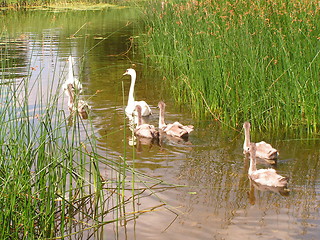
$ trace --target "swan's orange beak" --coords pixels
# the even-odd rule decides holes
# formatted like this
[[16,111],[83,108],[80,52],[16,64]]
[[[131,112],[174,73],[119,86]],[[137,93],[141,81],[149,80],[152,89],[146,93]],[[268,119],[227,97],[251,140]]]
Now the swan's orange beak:
[[122,75],[128,75],[128,71],[127,71]]

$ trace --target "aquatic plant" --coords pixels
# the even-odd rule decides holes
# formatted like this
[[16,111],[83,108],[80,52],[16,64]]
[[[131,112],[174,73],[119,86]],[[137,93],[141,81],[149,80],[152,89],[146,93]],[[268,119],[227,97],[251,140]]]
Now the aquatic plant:
[[194,117],[203,118],[210,116],[228,126],[235,127],[248,120],[260,129],[273,128],[290,128],[300,125],[306,126],[309,133],[318,131],[320,111],[320,104],[319,67],[320,62],[319,53],[319,18],[314,17],[319,14],[319,6],[317,1],[286,1],[282,0],[264,1],[238,1],[234,2],[210,0],[204,1],[174,1],[155,2],[146,11],[146,33],[144,38],[145,54],[160,70],[167,84],[171,89],[177,102],[190,104]]

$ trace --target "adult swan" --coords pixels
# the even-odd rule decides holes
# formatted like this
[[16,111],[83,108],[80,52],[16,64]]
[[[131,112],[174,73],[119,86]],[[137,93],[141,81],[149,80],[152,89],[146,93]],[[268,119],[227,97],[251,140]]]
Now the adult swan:
[[134,69],[130,68],[126,70],[126,72],[122,75],[130,75],[131,77],[131,82],[128,99],[128,103],[125,109],[126,114],[130,119],[133,115],[137,116],[136,107],[137,105],[141,106],[141,115],[143,116],[147,116],[151,114],[151,110],[147,103],[144,101],[135,101],[134,98],[134,89],[136,78],[136,72]]
[[78,94],[82,92],[82,85],[77,77],[74,76],[73,71],[73,61],[72,56],[69,56],[69,60],[68,58],[69,63],[69,67],[68,76],[65,82],[62,86],[64,91],[65,91],[66,95],[70,96],[69,95],[69,92],[68,87],[69,89],[69,84],[72,84],[73,91]]

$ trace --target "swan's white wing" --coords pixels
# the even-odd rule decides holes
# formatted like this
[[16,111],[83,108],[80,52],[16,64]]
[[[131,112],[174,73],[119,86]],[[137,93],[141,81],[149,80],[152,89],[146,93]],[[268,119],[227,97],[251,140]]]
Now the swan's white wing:
[[145,101],[135,101],[135,105],[140,105],[142,109],[142,113],[141,111],[142,116],[147,116],[151,114],[152,114],[151,108],[149,106]]
[[126,107],[125,111],[126,113],[129,118],[133,115],[137,116],[137,112],[135,110],[136,106],[139,105],[141,106],[141,115],[143,116],[147,116],[151,114],[152,114],[152,112],[150,108],[146,102],[144,101],[134,101],[134,102]]

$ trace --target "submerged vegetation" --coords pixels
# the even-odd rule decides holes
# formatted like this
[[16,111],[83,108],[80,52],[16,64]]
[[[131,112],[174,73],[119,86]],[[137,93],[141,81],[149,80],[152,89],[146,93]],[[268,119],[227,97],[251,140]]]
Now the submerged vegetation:
[[318,132],[320,117],[320,104],[319,66],[320,62],[319,27],[319,8],[318,1],[286,1],[282,0],[254,1],[219,1],[215,0],[201,1],[190,0],[186,1],[173,0],[156,3],[147,10],[146,18],[147,32],[145,42],[145,53],[153,63],[157,63],[174,94],[176,100],[181,103],[187,103],[191,105],[194,116],[202,118],[209,115],[227,125],[234,127],[247,120],[263,129],[268,128],[290,128],[300,125],[306,126],[309,132]]

